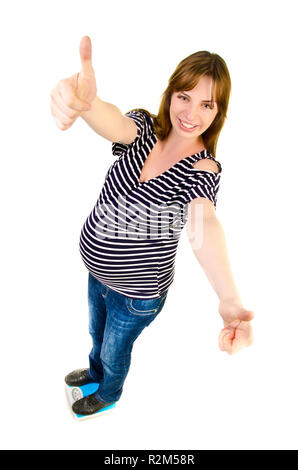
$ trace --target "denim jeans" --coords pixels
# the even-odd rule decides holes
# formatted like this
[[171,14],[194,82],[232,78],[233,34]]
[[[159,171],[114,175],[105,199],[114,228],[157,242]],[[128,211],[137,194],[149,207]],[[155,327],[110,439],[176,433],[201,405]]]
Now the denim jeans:
[[133,344],[144,328],[148,326],[162,310],[167,296],[168,290],[159,297],[151,299],[139,299],[126,296],[111,289],[97,280],[89,272],[88,285],[89,331],[92,338],[93,346],[89,356],[89,365],[88,374],[99,386],[95,396],[101,402],[110,403],[119,400],[123,390],[123,385],[130,367]]

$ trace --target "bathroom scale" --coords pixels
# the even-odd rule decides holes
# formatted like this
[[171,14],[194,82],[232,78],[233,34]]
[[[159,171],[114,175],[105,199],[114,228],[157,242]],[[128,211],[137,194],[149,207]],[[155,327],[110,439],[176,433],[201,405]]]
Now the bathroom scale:
[[116,403],[111,404],[95,413],[88,415],[81,415],[74,412],[72,408],[73,403],[88,395],[95,393],[98,389],[98,383],[90,383],[80,386],[70,386],[66,384],[65,385],[66,394],[68,399],[68,404],[69,402],[71,412],[74,418],[78,420],[84,420],[100,416],[109,412],[116,406]]

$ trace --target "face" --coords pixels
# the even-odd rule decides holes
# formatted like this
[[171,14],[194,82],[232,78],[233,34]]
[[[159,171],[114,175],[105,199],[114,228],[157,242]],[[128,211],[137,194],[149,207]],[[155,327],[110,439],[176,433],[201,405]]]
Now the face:
[[[213,121],[218,111],[217,102],[213,103],[214,107],[212,109],[211,97],[212,77],[204,76],[200,78],[198,85],[191,90],[178,92],[174,92],[172,95],[170,109],[170,117],[173,128],[170,133],[180,140],[180,138],[187,139],[191,142],[198,141],[198,137],[205,131],[206,131]],[[195,127],[189,128],[184,127],[181,121]]]

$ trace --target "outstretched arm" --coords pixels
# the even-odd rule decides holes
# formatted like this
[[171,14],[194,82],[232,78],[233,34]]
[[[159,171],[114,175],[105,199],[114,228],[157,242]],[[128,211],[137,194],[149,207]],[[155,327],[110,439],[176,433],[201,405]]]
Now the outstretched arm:
[[219,312],[223,320],[224,326],[219,335],[219,348],[231,355],[246,346],[252,345],[253,340],[253,335],[250,321],[254,316],[253,312],[244,308],[234,281],[228,257],[225,235],[222,226],[216,216],[214,206],[211,201],[205,198],[199,197],[191,201],[189,208],[189,218],[187,226],[188,237],[195,255],[217,295],[220,301],[219,308]]

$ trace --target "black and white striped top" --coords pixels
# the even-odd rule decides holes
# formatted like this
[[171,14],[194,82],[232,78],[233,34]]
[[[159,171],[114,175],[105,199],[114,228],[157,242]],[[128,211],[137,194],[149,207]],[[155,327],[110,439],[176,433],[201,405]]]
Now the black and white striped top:
[[[132,298],[156,298],[163,294],[173,282],[175,270],[175,258],[181,232],[187,221],[187,207],[190,201],[198,196],[210,199],[216,207],[217,195],[221,174],[221,164],[206,150],[182,159],[160,175],[145,182],[138,182],[146,159],[158,139],[154,131],[153,120],[144,110],[136,110],[125,113],[137,124],[137,136],[133,142],[128,145],[117,142],[112,142],[112,154],[118,157],[109,168],[98,200],[83,226],[80,237],[80,252],[85,266],[95,278],[115,291]],[[219,168],[219,173],[200,170],[193,168],[194,162],[206,158],[214,159]]]

